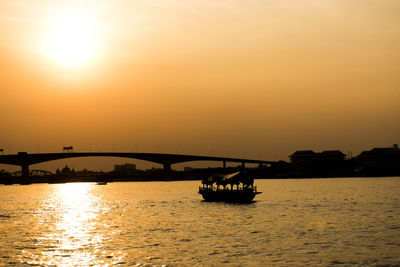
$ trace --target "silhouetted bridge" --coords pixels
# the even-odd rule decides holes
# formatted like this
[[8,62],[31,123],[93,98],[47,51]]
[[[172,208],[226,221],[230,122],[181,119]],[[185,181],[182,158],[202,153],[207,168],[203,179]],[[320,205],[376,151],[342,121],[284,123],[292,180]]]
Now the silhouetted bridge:
[[29,166],[34,164],[61,159],[83,157],[116,157],[136,159],[162,164],[165,171],[170,171],[172,164],[195,161],[213,161],[222,162],[225,169],[227,162],[234,162],[241,163],[244,169],[246,163],[252,163],[262,165],[264,164],[269,165],[275,163],[271,161],[258,160],[235,158],[190,155],[176,154],[146,153],[131,153],[109,152],[95,152],[77,153],[73,152],[69,153],[47,153],[29,154],[26,152],[19,152],[18,154],[8,155],[0,155],[0,163],[21,166],[22,176],[26,178],[29,177]]

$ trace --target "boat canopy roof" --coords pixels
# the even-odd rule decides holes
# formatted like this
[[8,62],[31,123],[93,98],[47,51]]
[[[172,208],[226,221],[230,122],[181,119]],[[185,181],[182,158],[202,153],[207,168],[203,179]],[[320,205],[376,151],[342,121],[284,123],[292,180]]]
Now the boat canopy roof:
[[224,181],[228,181],[233,179],[236,178],[237,175],[241,173],[239,172],[235,172],[237,173],[227,174],[229,175],[224,175],[221,180]]
[[218,183],[229,183],[229,182],[234,180],[238,180],[240,172],[241,171],[229,174],[215,174],[205,179],[203,179],[203,183],[207,184]]

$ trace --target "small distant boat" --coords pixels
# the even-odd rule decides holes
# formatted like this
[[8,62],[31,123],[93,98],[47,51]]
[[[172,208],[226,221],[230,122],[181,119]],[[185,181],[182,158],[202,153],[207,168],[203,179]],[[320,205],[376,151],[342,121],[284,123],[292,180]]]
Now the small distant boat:
[[[244,203],[248,203],[252,202],[256,195],[262,193],[257,191],[257,187],[254,186],[254,179],[247,176],[240,172],[230,174],[226,175],[219,175],[217,174],[210,177],[202,180],[202,186],[199,187],[199,191],[198,193],[202,195],[203,199],[208,202],[229,202]],[[236,188],[233,188],[235,184]]]
[[107,185],[107,182],[105,181],[101,181],[97,182],[97,185]]

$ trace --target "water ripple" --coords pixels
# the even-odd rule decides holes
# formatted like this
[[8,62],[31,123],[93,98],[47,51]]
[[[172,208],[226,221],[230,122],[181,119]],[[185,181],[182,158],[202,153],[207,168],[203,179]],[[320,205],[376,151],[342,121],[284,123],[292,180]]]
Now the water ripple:
[[37,266],[109,265],[134,266],[308,266],[395,266],[399,264],[400,226],[397,221],[400,210],[398,197],[400,193],[400,179],[392,178],[369,179],[256,180],[259,190],[263,192],[254,203],[243,205],[204,202],[196,192],[198,181],[161,183],[157,182],[137,183],[111,183],[101,188],[93,184],[33,185],[22,188],[17,186],[0,187],[0,265]]

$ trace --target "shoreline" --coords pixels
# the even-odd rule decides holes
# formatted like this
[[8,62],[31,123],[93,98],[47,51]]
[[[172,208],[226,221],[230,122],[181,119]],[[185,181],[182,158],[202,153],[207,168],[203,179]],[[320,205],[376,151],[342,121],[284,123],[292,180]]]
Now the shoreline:
[[[18,185],[41,184],[45,183],[50,184],[80,183],[85,183],[90,182],[94,183],[101,182],[105,182],[109,183],[116,182],[161,182],[184,181],[201,181],[201,178],[189,178],[191,177],[183,178],[179,178],[167,177],[155,179],[153,178],[136,177],[128,178],[120,178],[114,179],[101,177],[76,177],[53,179],[46,179],[34,177],[28,180],[21,179],[17,179],[1,180],[0,185]],[[254,178],[257,180],[292,180],[315,179],[337,179],[360,178],[400,178],[400,176],[393,175],[389,176],[343,176],[321,177],[276,177]]]

